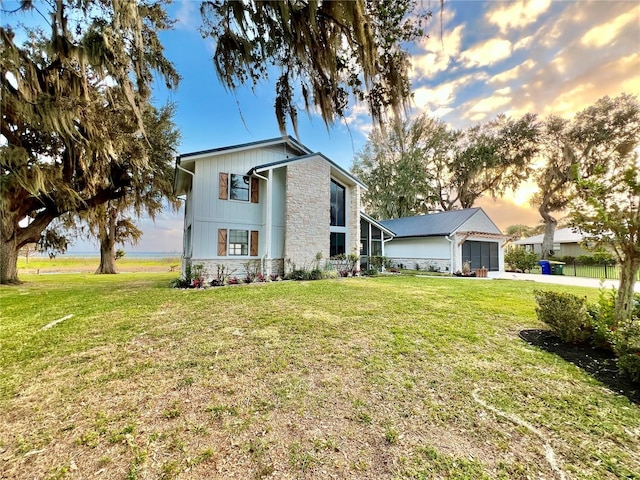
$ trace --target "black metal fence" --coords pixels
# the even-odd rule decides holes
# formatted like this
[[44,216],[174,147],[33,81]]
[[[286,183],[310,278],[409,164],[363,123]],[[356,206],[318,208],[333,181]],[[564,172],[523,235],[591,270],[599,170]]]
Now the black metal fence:
[[[563,274],[566,276],[573,276],[589,278],[597,278],[612,279],[616,280],[620,279],[620,275],[621,269],[620,265],[611,262],[591,263],[584,263],[576,260],[565,263],[563,267]],[[640,271],[636,275],[636,281],[640,281]]]

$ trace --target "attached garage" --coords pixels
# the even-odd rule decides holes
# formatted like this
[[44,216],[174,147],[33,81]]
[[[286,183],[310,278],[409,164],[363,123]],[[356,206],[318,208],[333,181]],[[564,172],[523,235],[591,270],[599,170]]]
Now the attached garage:
[[385,251],[386,255],[395,265],[425,270],[433,270],[452,274],[461,271],[465,262],[470,262],[471,270],[485,268],[493,272],[503,271],[503,247],[506,237],[481,208],[471,208],[383,221],[379,222],[394,233],[393,239],[386,244]]

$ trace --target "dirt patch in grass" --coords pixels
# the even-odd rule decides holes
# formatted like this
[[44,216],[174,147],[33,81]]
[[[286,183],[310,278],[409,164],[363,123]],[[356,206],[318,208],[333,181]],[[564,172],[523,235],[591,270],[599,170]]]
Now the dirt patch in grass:
[[519,335],[523,340],[532,345],[559,356],[565,360],[577,366],[605,385],[614,392],[623,395],[636,404],[640,404],[640,386],[619,373],[616,356],[611,352],[600,348],[595,348],[587,344],[567,344],[551,331],[536,329],[522,330]]

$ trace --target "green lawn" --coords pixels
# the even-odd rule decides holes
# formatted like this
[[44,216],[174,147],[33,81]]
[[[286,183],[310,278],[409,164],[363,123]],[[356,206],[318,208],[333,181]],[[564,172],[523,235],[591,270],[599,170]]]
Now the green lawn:
[[[527,345],[517,336],[520,329],[541,328],[534,314],[533,282],[397,276],[248,285],[202,290],[178,290],[167,287],[176,273],[107,275],[21,275],[24,285],[0,288],[2,315],[0,327],[0,478],[244,478],[465,479],[492,478],[640,478],[640,407],[605,388],[578,368],[556,356]],[[551,288],[596,298],[598,290],[547,286]],[[62,318],[66,319],[47,329],[42,328]]]

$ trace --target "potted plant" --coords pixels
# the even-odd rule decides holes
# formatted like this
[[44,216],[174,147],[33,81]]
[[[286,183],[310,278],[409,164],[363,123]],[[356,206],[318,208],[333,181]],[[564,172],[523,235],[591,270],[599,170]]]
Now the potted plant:
[[483,266],[482,268],[479,268],[475,270],[475,273],[477,277],[487,277],[488,275],[488,269]]

